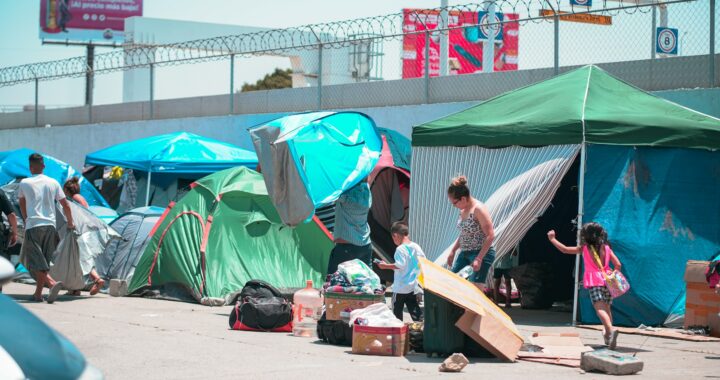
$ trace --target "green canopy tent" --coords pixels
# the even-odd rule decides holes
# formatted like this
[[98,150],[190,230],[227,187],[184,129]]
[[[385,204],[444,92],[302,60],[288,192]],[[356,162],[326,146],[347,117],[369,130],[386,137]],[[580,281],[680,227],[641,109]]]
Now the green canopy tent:
[[[684,287],[682,276],[687,259],[703,259],[720,248],[720,177],[707,174],[720,172],[720,120],[657,97],[615,78],[596,66],[587,66],[499,96],[463,111],[415,127],[412,134],[413,155],[412,159],[413,187],[410,221],[413,234],[430,258],[441,260],[456,237],[457,213],[449,204],[445,193],[448,179],[458,173],[468,174],[474,197],[486,202],[495,222],[497,256],[508,253],[528,235],[535,233],[537,238],[529,249],[559,256],[544,238],[544,231],[532,231],[554,225],[542,225],[543,218],[561,203],[575,202],[567,207],[573,215],[562,215],[564,223],[575,217],[577,226],[586,221],[597,221],[605,226],[632,286],[631,291],[613,304],[617,322],[627,325],[662,324],[684,313]],[[582,296],[580,321],[597,322],[589,302]],[[568,224],[564,240],[569,244],[574,235]],[[561,183],[569,188],[560,192]],[[576,260],[575,273],[580,271]]]
[[148,287],[158,288],[167,285],[179,285],[190,293],[199,302],[210,305],[224,304],[251,279],[261,279],[281,288],[303,287],[308,279],[319,285],[323,279],[332,245],[329,233],[316,220],[291,228],[283,225],[268,195],[263,178],[260,174],[244,167],[237,167],[216,173],[196,181],[189,192],[177,203],[169,206],[151,233],[152,237],[138,264],[129,287],[130,294]]

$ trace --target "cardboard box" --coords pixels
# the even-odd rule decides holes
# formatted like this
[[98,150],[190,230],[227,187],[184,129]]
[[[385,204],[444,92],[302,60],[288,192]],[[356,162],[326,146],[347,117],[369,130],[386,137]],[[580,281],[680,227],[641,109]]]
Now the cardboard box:
[[503,360],[516,361],[520,349],[524,341],[521,334],[509,316],[473,284],[453,273],[426,259],[420,259],[421,274],[419,278],[420,285],[425,289],[464,309],[465,313],[456,323],[457,327],[487,350]]
[[409,352],[409,347],[408,330],[407,326],[399,327],[395,328],[391,327],[375,327],[355,325],[353,327],[352,352],[354,354],[390,356],[403,356]]
[[326,293],[324,300],[327,320],[341,320],[343,316],[349,317],[350,311],[363,308],[376,303],[380,303],[385,301],[384,295],[347,294],[345,293]]
[[684,322],[684,327],[687,328],[691,326],[710,326],[710,336],[720,337],[720,318],[717,313],[720,313],[720,295],[715,292],[708,284],[705,275],[709,262],[707,261],[697,261],[689,260],[687,264],[684,278],[686,282],[686,310]]
[[704,283],[708,287],[705,275],[709,265],[709,261],[701,261],[689,260],[686,265],[686,269],[684,277],[685,282],[690,283]]

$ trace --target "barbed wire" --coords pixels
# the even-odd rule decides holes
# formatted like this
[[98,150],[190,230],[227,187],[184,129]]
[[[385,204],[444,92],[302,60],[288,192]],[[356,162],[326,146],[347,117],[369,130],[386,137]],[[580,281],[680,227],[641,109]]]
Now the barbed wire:
[[[225,59],[229,56],[283,55],[304,50],[331,49],[344,48],[368,39],[397,40],[408,34],[421,34],[427,31],[402,30],[404,17],[411,17],[424,25],[426,30],[445,33],[452,29],[437,14],[446,12],[450,17],[487,10],[492,3],[496,12],[517,14],[519,19],[501,22],[515,22],[521,25],[529,23],[553,22],[554,17],[537,15],[540,9],[549,9],[554,12],[561,11],[570,14],[601,14],[612,15],[622,12],[630,14],[650,12],[652,6],[695,1],[691,0],[606,0],[596,1],[593,7],[571,6],[561,9],[560,0],[487,0],[477,3],[450,6],[445,8],[417,9],[385,15],[256,32],[159,45],[149,45],[128,43],[120,50],[94,55],[94,67],[88,67],[84,56],[52,61],[0,68],[0,87],[42,80],[81,77],[89,73],[100,74],[142,68],[175,65]],[[459,28],[477,25],[477,20],[466,21]],[[496,23],[483,24],[488,26]]]

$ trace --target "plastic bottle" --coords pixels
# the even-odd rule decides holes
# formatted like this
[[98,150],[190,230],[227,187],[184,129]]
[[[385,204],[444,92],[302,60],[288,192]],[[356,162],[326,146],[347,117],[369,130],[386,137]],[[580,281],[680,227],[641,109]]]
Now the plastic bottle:
[[469,265],[461,269],[457,274],[459,276],[464,279],[468,279],[474,272],[473,266]]
[[300,290],[294,293],[293,300],[294,306],[293,329],[293,335],[303,337],[315,337],[317,328],[317,320],[319,320],[322,314],[323,302],[323,298],[319,290],[313,288],[313,282],[309,279],[306,284],[306,288]]

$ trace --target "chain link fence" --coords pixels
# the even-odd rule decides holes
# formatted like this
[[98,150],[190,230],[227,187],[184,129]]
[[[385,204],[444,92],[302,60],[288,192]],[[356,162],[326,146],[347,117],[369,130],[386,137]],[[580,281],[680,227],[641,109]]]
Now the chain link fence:
[[[635,79],[634,85],[653,91],[660,75],[678,77],[678,83],[688,83],[684,76],[693,75],[697,87],[718,87],[717,69],[714,59],[720,44],[715,36],[720,32],[720,9],[713,0],[595,0],[588,6],[588,0],[501,0],[435,9],[405,9],[399,13],[375,17],[162,45],[131,45],[95,56],[93,67],[88,67],[84,57],[0,69],[0,94],[17,94],[17,105],[3,107],[2,112],[19,111],[16,106],[50,104],[85,105],[89,123],[93,121],[93,105],[144,101],[143,118],[155,118],[170,99],[193,98],[214,114],[235,113],[289,112],[344,108],[351,104],[373,104],[392,105],[479,100],[540,80],[580,65],[600,64],[614,76]],[[90,101],[86,98],[84,82],[89,73],[92,81]],[[667,62],[673,62],[671,71],[653,69]],[[42,125],[41,111],[35,113],[34,124]],[[285,72],[270,78],[276,69]]]

